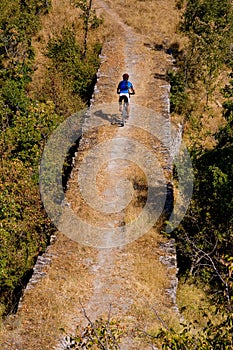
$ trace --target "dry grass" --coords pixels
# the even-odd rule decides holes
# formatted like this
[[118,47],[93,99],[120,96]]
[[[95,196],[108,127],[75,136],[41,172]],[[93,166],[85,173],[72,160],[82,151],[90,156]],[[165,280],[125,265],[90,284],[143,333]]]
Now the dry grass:
[[209,149],[213,148],[216,144],[216,140],[214,134],[218,131],[220,126],[224,125],[225,121],[222,115],[223,110],[222,105],[224,99],[220,91],[228,82],[227,70],[226,72],[221,73],[215,84],[216,84],[216,89],[213,94],[210,98],[207,107],[206,102],[206,95],[205,90],[197,96],[195,96],[196,103],[196,107],[192,114],[193,116],[191,121],[187,123],[186,130],[187,137],[191,138],[191,142],[196,142],[202,145],[202,147]]
[[[126,2],[122,0],[107,0],[106,2],[113,8],[117,10],[119,15],[127,24],[135,29],[135,31],[147,38],[148,43],[164,44],[168,47],[171,43],[178,42],[181,50],[187,42],[187,39],[181,36],[177,31],[177,27],[182,13],[176,10],[176,0],[170,1],[138,1],[130,0]],[[192,120],[186,124],[186,131],[185,142],[189,145],[195,142],[200,143],[204,147],[211,148],[216,144],[213,135],[224,122],[224,121],[221,115],[222,111],[221,105],[222,99],[219,88],[224,86],[226,80],[226,76],[221,76],[218,89],[210,102],[208,111],[205,110],[205,93],[201,94],[199,91],[197,96],[195,98],[196,104]],[[173,119],[176,123],[183,121],[181,116],[173,115]],[[161,73],[159,65],[158,66],[158,73]],[[165,58],[161,56],[161,61]],[[204,117],[200,121],[200,116]],[[197,123],[197,128],[194,124]]]
[[85,107],[80,98],[71,98],[72,94],[71,87],[67,85],[64,89],[63,79],[60,75],[47,67],[51,67],[51,62],[49,58],[45,56],[49,39],[60,34],[63,28],[74,26],[79,34],[77,36],[78,41],[82,40],[82,34],[81,21],[79,20],[80,10],[71,6],[70,2],[66,0],[52,0],[52,8],[50,12],[41,18],[42,28],[34,38],[33,37],[32,43],[35,52],[34,73],[32,77],[32,81],[29,86],[29,94],[32,98],[45,100],[49,99],[53,100],[55,106],[59,105],[59,110],[63,115],[68,116],[75,112],[76,110]]
[[[47,45],[50,39],[61,34],[63,28],[74,28],[77,34],[76,37],[77,42],[82,46],[84,37],[83,24],[80,18],[81,10],[73,5],[67,0],[52,0],[52,8],[50,12],[41,18],[42,28],[33,39],[32,42],[35,52],[34,75],[33,73],[32,81],[29,86],[29,95],[34,98],[42,97],[43,98],[50,94],[52,89],[52,93],[55,104],[56,104],[56,100],[59,101],[59,105],[64,109],[63,114],[68,116],[84,106],[80,98],[71,99],[72,93],[68,85],[64,88],[63,79],[57,75],[55,76],[47,70],[51,63],[49,58],[45,56]],[[114,26],[106,20],[95,32],[95,34],[88,37],[88,45],[92,45],[93,43],[98,41],[102,43],[115,34]]]
[[179,14],[175,6],[176,0],[170,1],[151,0],[149,1],[138,1],[130,0],[126,2],[122,0],[107,0],[106,2],[112,7],[117,10],[119,14],[122,18],[128,25],[132,27],[139,33],[147,37],[150,42],[160,42],[167,39],[171,42],[175,42],[175,41],[180,39],[176,33],[176,29],[179,21]]
[[[148,322],[152,327],[156,326],[161,328],[161,322],[156,318],[154,308],[158,313],[166,322],[170,323],[168,315],[172,313],[170,309],[172,307],[168,297],[164,291],[170,286],[170,278],[168,270],[160,261],[159,259],[163,254],[159,246],[163,239],[156,229],[152,228],[151,231],[135,242],[132,246],[132,252],[134,259],[134,276],[136,281],[136,293],[142,297],[138,300],[142,302],[136,304],[139,311],[140,317],[144,319],[144,322]],[[152,315],[149,320],[147,317],[148,313]],[[170,271],[172,276],[173,271]]]
[[[196,97],[195,107],[193,111],[191,116],[185,125],[184,140],[188,146],[195,145],[193,144],[199,145],[204,148],[211,149],[216,145],[216,140],[214,135],[225,122],[222,113],[222,108],[221,104],[223,100],[217,91],[209,103],[207,108],[205,98]],[[221,88],[219,87],[217,90]]]
[[[184,283],[180,282],[179,287],[177,293],[177,301],[179,309],[181,313],[184,318],[186,323],[195,323],[195,327],[199,327],[202,329],[207,326],[208,318],[214,323],[216,320],[216,323],[219,322],[219,315],[216,314],[216,309],[214,305],[209,301],[207,296],[204,291],[206,287],[200,286],[200,287],[194,284]],[[206,317],[202,317],[205,313]]]
[[47,277],[37,284],[36,288],[29,290],[25,293],[24,299],[22,307],[16,316],[11,316],[7,318],[3,326],[1,336],[3,350],[5,345],[9,342],[11,350],[16,348],[21,350],[51,350],[52,348],[62,335],[62,328],[68,331],[74,331],[67,325],[74,324],[74,318],[81,314],[79,300],[85,301],[91,288],[91,281],[92,277],[88,269],[88,262],[84,259],[88,256],[90,260],[95,258],[93,252],[90,248],[81,247],[77,243],[73,242],[61,234],[58,234],[58,239],[56,243],[50,247],[50,252],[53,256],[53,268],[47,267]]

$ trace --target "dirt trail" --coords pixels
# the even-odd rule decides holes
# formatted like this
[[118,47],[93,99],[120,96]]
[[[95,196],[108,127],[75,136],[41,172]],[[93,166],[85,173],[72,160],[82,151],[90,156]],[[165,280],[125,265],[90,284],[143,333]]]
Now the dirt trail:
[[[25,293],[21,309],[9,324],[10,336],[3,345],[3,350],[47,350],[64,348],[60,327],[73,332],[77,324],[85,325],[86,320],[83,316],[80,301],[92,321],[101,316],[107,317],[111,304],[113,318],[121,319],[129,330],[139,327],[145,330],[161,325],[152,309],[157,310],[161,318],[167,322],[176,317],[174,300],[169,295],[168,291],[176,279],[176,264],[168,267],[161,262],[163,256],[168,254],[161,248],[168,243],[158,230],[159,225],[152,225],[143,236],[140,231],[140,224],[128,233],[123,229],[138,217],[143,210],[148,190],[145,185],[145,180],[150,180],[157,201],[161,198],[162,204],[166,193],[166,186],[171,177],[169,105],[168,95],[169,85],[163,80],[154,78],[155,73],[164,73],[170,63],[164,52],[154,52],[148,47],[146,38],[136,33],[124,23],[116,13],[102,0],[97,0],[95,4],[98,12],[102,12],[114,21],[116,32],[114,38],[105,43],[103,51],[103,60],[94,94],[93,107],[103,105],[101,116],[94,112],[94,118],[87,118],[84,128],[84,134],[78,152],[67,192],[66,198],[74,212],[79,216],[88,220],[98,229],[104,226],[107,230],[105,237],[104,248],[87,247],[72,241],[59,232],[56,242],[48,248],[52,261],[51,265],[45,268],[46,276],[40,283]],[[136,95],[132,97],[132,105],[129,119],[123,128],[111,124],[112,116],[117,116],[116,87],[124,71],[128,72],[136,90]],[[99,151],[101,156],[107,161],[96,174],[97,185],[89,181],[90,169],[94,171],[95,166],[88,161],[90,149],[106,141],[108,146]],[[122,345],[123,350],[150,349],[138,339],[134,339],[129,336]],[[90,199],[86,204],[82,191],[77,185],[78,180],[83,179]],[[129,244],[114,247],[113,243],[122,232],[122,237],[129,237]],[[145,177],[143,170],[153,168],[154,157],[158,163],[158,171]],[[93,193],[97,194],[100,207],[96,209],[90,208],[90,202],[96,202]],[[80,167],[85,161],[88,165],[80,175]],[[99,163],[94,154],[89,158]],[[111,112],[107,113],[103,112],[110,105]],[[92,125],[104,125],[92,130]],[[161,168],[164,177],[161,181]],[[170,256],[174,259],[174,251]],[[119,185],[119,179],[124,180]],[[156,207],[156,203],[149,204]]]
[[129,26],[124,23],[117,13],[110,8],[104,1],[98,0],[96,3],[97,12],[101,12],[106,11],[109,16],[116,26],[116,31],[117,35],[110,41],[105,44],[104,50],[107,54],[107,60],[102,64],[101,71],[101,89],[100,94],[95,94],[95,103],[116,102],[116,82],[122,79],[121,75],[124,71],[128,72],[136,88],[137,93],[133,98],[133,102],[160,112],[165,107],[163,101],[168,84],[163,84],[163,80],[157,80],[153,77],[157,73],[163,76],[171,62],[170,58],[162,52],[155,52],[151,53],[150,44],[150,39],[133,31]]

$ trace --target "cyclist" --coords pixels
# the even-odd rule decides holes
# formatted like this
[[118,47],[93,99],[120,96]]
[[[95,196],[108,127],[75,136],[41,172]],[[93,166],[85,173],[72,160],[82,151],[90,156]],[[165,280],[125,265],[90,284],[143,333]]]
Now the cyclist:
[[122,102],[123,100],[125,104],[126,102],[126,106],[127,118],[129,115],[129,110],[130,96],[131,94],[135,94],[135,91],[133,85],[129,80],[128,82],[129,76],[129,74],[125,73],[124,73],[122,77],[123,77],[123,80],[119,82],[117,89],[117,94],[119,94],[119,111],[122,112]]

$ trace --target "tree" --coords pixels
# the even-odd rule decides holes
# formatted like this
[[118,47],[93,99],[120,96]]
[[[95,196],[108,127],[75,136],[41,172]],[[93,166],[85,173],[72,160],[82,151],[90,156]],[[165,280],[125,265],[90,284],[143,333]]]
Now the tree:
[[85,59],[87,51],[89,29],[95,29],[102,23],[102,19],[99,19],[96,15],[95,10],[92,9],[92,0],[74,0],[74,2],[75,6],[81,9],[83,13],[82,12],[83,24],[84,33],[83,46],[83,58]]
[[221,1],[215,0],[188,0],[184,14],[183,21],[181,25],[181,30],[188,36],[190,43],[186,51],[187,53],[187,63],[186,78],[190,86],[193,82],[196,86],[201,81],[204,85],[206,93],[206,103],[208,106],[209,98],[216,87],[215,85],[215,81],[222,67],[230,58],[232,54],[230,49],[231,45],[233,29],[233,10],[231,0],[225,0]]

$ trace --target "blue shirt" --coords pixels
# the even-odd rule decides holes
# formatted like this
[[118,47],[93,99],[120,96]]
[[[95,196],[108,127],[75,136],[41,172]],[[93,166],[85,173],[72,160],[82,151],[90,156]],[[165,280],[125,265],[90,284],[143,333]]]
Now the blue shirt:
[[119,83],[118,88],[119,90],[120,88],[120,93],[127,93],[127,94],[129,93],[129,89],[133,89],[133,86],[131,82],[126,80],[123,80]]

